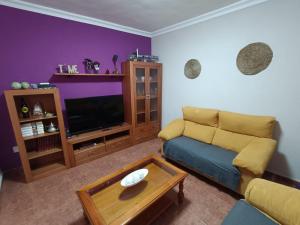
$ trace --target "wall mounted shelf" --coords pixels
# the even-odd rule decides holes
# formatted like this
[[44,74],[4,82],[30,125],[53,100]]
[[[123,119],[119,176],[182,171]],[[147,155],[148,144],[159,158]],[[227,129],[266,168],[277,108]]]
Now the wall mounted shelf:
[[91,74],[79,73],[75,74],[63,73],[54,73],[53,75],[57,77],[59,76],[70,77],[80,77],[84,76],[85,77],[123,77],[126,75],[122,74]]

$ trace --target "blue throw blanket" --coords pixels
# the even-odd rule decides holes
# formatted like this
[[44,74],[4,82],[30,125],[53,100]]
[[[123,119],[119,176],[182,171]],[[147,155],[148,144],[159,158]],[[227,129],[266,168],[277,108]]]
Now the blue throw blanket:
[[276,223],[269,218],[257,209],[249,204],[245,201],[243,200],[239,200],[234,207],[229,213],[224,220],[222,224],[223,225],[278,225],[278,223]]
[[238,191],[238,189],[240,182],[240,171],[236,167],[232,165],[232,161],[238,153],[228,150],[209,144],[204,143],[184,136],[181,136],[165,142],[164,145],[164,153],[166,157],[192,169],[202,174],[207,175],[223,185],[234,191]]

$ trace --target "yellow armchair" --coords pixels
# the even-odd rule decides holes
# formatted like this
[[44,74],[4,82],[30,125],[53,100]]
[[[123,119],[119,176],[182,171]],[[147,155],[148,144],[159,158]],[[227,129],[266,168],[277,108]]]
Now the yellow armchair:
[[183,119],[175,119],[167,125],[164,129],[159,132],[158,137],[163,139],[164,140],[169,140],[182,135],[185,127],[185,123]]
[[248,186],[245,194],[245,198],[247,202],[255,207],[282,224],[283,225],[300,225],[300,190],[265,180],[256,178],[251,181]]
[[264,172],[273,154],[276,147],[276,141],[272,139],[266,138],[256,138],[250,142],[247,146],[242,149],[240,153],[235,157],[232,164],[240,168],[245,169],[249,171],[255,175],[260,177]]

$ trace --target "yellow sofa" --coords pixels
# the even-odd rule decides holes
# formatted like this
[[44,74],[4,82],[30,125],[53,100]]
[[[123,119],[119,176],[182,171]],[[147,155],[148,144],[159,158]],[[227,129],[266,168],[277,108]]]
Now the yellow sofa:
[[[169,123],[157,136],[166,142],[178,137],[183,136],[208,144],[220,147],[237,153],[236,157],[233,159],[232,164],[238,168],[241,174],[240,179],[240,184],[238,192],[244,195],[244,193],[249,182],[253,179],[262,176],[272,156],[276,146],[276,141],[272,138],[273,134],[273,129],[276,121],[274,117],[266,116],[257,116],[221,111],[217,110],[192,107],[183,107],[183,119],[177,119]],[[162,148],[162,152],[164,155],[164,151]]]
[[275,224],[290,225],[300,225],[300,190],[299,190],[269,181],[257,178],[252,180],[247,187],[245,194],[245,200],[239,200],[223,221],[222,225],[252,225],[256,224],[263,225]]

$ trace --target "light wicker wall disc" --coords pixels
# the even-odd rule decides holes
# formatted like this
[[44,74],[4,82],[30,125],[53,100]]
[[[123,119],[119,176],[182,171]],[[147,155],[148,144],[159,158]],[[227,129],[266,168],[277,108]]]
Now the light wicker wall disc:
[[265,43],[257,42],[258,43],[253,43],[248,45],[241,50],[240,51],[238,55],[236,60],[237,66],[240,71],[241,72],[246,75],[254,75],[264,70],[269,66],[271,62],[273,57],[273,53],[271,48],[266,44]]
[[190,79],[194,79],[199,76],[199,75],[201,71],[201,65],[199,61],[195,59],[191,59],[187,61],[184,68],[184,73],[186,77]]

